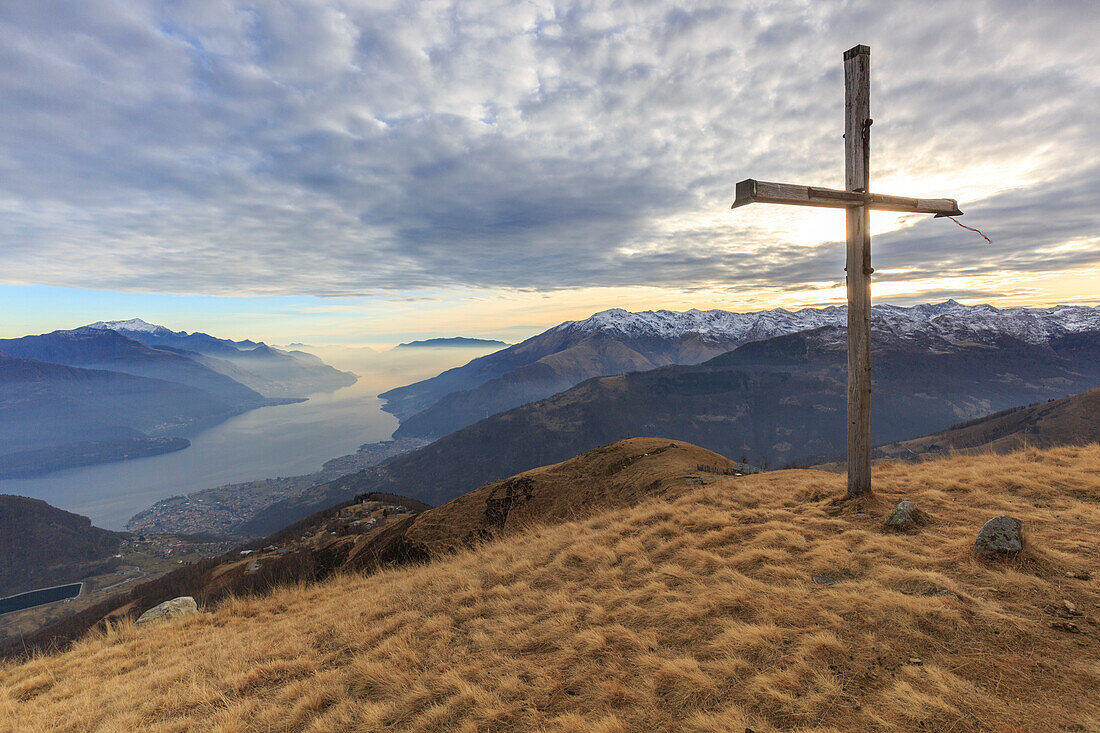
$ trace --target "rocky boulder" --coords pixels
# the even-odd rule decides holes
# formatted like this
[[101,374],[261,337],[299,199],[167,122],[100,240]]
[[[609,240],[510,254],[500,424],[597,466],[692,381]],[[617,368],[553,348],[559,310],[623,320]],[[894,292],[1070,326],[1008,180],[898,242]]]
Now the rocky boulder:
[[994,559],[1013,556],[1023,550],[1022,524],[1020,520],[1008,515],[1002,515],[987,521],[978,534],[974,546],[974,552],[983,559]]
[[193,597],[185,596],[163,602],[143,613],[136,621],[136,625],[140,626],[154,622],[198,614],[199,610]]
[[915,506],[911,501],[902,500],[886,519],[884,524],[886,528],[896,530],[908,530],[913,529],[930,521],[930,516]]

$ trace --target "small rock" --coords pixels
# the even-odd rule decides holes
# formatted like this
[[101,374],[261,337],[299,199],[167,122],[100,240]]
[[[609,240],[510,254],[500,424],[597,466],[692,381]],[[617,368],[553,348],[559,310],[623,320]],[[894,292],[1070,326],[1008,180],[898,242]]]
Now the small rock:
[[830,585],[842,582],[843,579],[841,578],[826,576],[812,576],[813,582],[820,585]]
[[157,621],[177,618],[197,614],[199,610],[193,597],[185,596],[163,602],[143,613],[136,621],[136,625],[140,626]]
[[1092,576],[1088,571],[1070,571],[1066,573],[1066,577],[1082,580],[1086,581],[1091,580]]
[[250,574],[255,572],[259,570],[261,566],[260,562],[257,560],[252,560],[246,567],[246,573]]
[[986,559],[992,559],[1010,556],[1019,553],[1023,548],[1022,525],[1021,521],[1008,515],[1001,515],[986,522],[981,529],[975,541],[974,552],[980,557]]
[[910,664],[919,665],[923,665],[923,660],[917,657],[910,657],[908,661],[909,661]]
[[1079,628],[1075,623],[1068,621],[1055,621],[1050,624],[1052,628],[1070,633],[1079,633]]
[[1062,608],[1064,612],[1070,616],[1075,616],[1080,614],[1075,604],[1068,600],[1063,599],[1062,604]]
[[946,589],[935,589],[923,593],[920,595],[936,597],[945,596],[952,596],[961,601],[965,600],[960,594],[954,591]]
[[910,501],[906,500],[900,502],[886,519],[884,524],[888,528],[898,530],[906,530],[915,528],[928,522],[930,518],[926,513],[920,510]]

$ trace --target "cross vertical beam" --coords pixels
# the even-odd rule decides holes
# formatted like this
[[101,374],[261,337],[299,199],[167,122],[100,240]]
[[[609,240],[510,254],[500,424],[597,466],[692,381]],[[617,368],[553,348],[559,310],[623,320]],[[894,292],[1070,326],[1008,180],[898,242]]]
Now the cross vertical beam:
[[[870,422],[871,379],[870,366],[870,285],[871,279],[869,205],[849,206],[846,210],[847,255],[846,260],[848,311],[847,465],[848,471],[848,497],[871,494],[871,455]],[[844,52],[845,100],[845,175],[846,191],[869,193],[870,124],[869,97],[870,51],[868,46],[858,45]]]
[[846,281],[848,304],[847,466],[848,470],[848,498],[856,498],[871,495],[871,444],[870,421],[871,378],[870,281],[871,277],[869,213],[871,209],[931,214],[954,217],[962,214],[955,200],[948,198],[915,198],[874,193],[869,190],[870,135],[869,98],[870,48],[864,45],[858,45],[844,52],[845,99],[845,190],[745,179],[737,183],[733,208],[757,202],[846,209],[847,235]]

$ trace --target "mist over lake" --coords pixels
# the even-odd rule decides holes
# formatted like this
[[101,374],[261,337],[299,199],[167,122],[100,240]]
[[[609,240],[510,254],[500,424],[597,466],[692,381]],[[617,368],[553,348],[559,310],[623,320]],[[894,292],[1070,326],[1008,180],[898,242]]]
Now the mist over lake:
[[119,531],[130,517],[161,499],[226,484],[278,476],[306,474],[319,470],[326,460],[353,452],[362,444],[388,440],[398,425],[397,419],[381,410],[382,402],[376,395],[386,389],[421,379],[485,353],[485,349],[418,349],[416,353],[384,352],[340,348],[314,350],[328,362],[360,376],[358,383],[331,393],[311,395],[307,402],[259,408],[230,419],[193,437],[189,448],[169,454],[66,470],[35,478],[0,480],[0,493],[40,498],[55,506],[90,517],[94,525]]

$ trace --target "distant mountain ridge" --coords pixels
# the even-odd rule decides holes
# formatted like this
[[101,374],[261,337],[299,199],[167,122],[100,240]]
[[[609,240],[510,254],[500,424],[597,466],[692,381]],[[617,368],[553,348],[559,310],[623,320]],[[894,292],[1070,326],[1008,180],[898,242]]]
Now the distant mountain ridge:
[[[492,415],[558,393],[592,377],[648,370],[672,364],[694,365],[750,342],[818,328],[847,326],[846,306],[792,311],[780,309],[746,313],[712,310],[630,312],[622,309],[604,310],[584,320],[566,322],[524,341],[429,379],[383,393],[387,409],[402,420],[395,437],[437,438]],[[878,325],[904,339],[940,338],[950,343],[968,341],[984,343],[1005,335],[1036,345],[1062,334],[1100,330],[1100,307],[1064,306],[1042,309],[1015,308],[1001,309],[986,305],[968,306],[949,300],[942,303],[905,307],[881,304],[872,309]]]
[[117,332],[131,339],[153,347],[161,347],[204,357],[194,359],[268,397],[303,397],[311,393],[327,392],[356,383],[355,375],[335,369],[314,355],[298,350],[286,351],[272,347],[262,342],[247,340],[237,341],[219,338],[200,332],[173,331],[165,327],[134,318],[122,321],[100,321],[83,328]]
[[465,347],[503,347],[509,344],[499,340],[464,337],[440,337],[398,344],[397,348],[442,348]]
[[228,354],[257,347],[261,343],[248,340],[237,341],[219,338],[200,332],[173,331],[164,326],[149,323],[139,318],[133,318],[128,320],[108,321],[98,321],[87,326],[87,328],[116,331],[148,345],[160,345],[180,348],[205,354],[218,355]]
[[[791,312],[781,308],[755,312],[739,313],[721,310],[700,311],[695,309],[682,312],[664,310],[637,312],[615,309],[600,312],[585,320],[565,322],[550,331],[604,332],[620,334],[634,338],[674,338],[697,332],[704,340],[732,338],[745,342],[827,326],[846,326],[847,306],[833,306],[818,309],[809,308]],[[1100,330],[1100,307],[1076,306],[1059,306],[1041,309],[1024,307],[1000,309],[987,305],[967,306],[951,299],[938,304],[923,304],[907,307],[886,304],[873,306],[872,315],[897,328],[909,323],[910,328],[922,323],[939,324],[936,330],[945,336],[955,329],[970,331],[996,331],[1033,343],[1045,340],[1058,333]]]
[[115,331],[83,327],[14,339],[0,339],[0,352],[12,357],[77,367],[107,370],[179,383],[199,389],[242,407],[256,407],[265,404],[265,398],[254,390],[190,358],[185,353],[149,346]]

